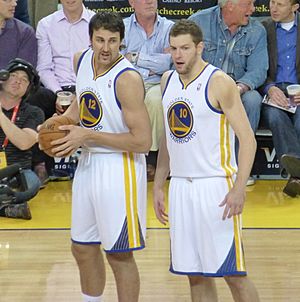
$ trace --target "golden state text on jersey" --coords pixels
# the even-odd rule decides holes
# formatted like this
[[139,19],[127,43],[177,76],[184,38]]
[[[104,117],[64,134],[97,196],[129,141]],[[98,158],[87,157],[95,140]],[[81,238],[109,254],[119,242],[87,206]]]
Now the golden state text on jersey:
[[173,100],[169,103],[167,114],[167,119],[170,132],[170,136],[176,143],[183,144],[188,142],[194,138],[197,133],[193,130],[194,120],[193,114],[191,109],[193,106],[191,102],[187,99],[182,97],[178,97]]

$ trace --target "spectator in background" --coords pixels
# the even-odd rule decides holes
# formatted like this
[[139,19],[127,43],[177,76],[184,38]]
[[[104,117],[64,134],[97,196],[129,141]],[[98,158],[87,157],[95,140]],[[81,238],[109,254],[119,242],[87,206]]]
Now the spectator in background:
[[[74,71],[72,62],[74,54],[88,47],[90,43],[88,32],[88,25],[90,20],[94,13],[83,6],[83,0],[75,0],[71,2],[66,0],[61,0],[62,9],[40,20],[37,26],[38,54],[38,62],[37,69],[41,78],[41,81],[45,87],[51,90],[55,93],[59,91],[64,90],[75,92],[75,86],[76,76]],[[56,101],[56,109],[59,113],[63,112],[61,106]]]
[[[268,67],[268,57],[267,50],[266,33],[264,28],[259,21],[254,20],[250,18],[255,9],[253,0],[219,0],[218,5],[195,13],[189,19],[195,22],[203,31],[205,47],[203,53],[203,59],[215,66],[220,68],[234,79],[239,90],[243,104],[245,109],[252,129],[255,133],[259,123],[262,98],[260,94],[256,89],[262,85],[266,78]],[[254,180],[249,178],[248,185],[254,184]]]
[[[124,19],[125,27],[125,37],[123,43],[125,47],[122,52],[128,60],[132,63],[142,76],[144,81],[146,91],[145,102],[150,118],[152,130],[152,145],[150,151],[157,151],[159,146],[160,139],[163,133],[163,116],[161,100],[160,81],[162,74],[171,68],[171,57],[168,51],[169,43],[168,38],[169,32],[173,22],[157,14],[157,0],[129,0],[130,5],[136,11],[129,17]],[[154,179],[156,160],[150,163],[151,156],[148,156],[147,175],[149,181]]]
[[29,0],[29,4],[31,15],[32,21],[32,25],[36,28],[38,22],[43,18],[56,11],[57,11],[59,3],[59,0]]
[[28,12],[28,0],[18,0],[17,3],[17,5],[15,11],[14,17],[25,23],[30,24],[30,20]]
[[0,141],[2,146],[1,155],[1,169],[14,164],[18,164],[24,169],[23,174],[26,180],[26,185],[25,192],[15,192],[1,184],[0,195],[0,216],[15,218],[31,219],[30,210],[26,202],[36,195],[40,187],[40,182],[36,174],[31,170],[32,164],[32,155],[31,148],[37,141],[37,134],[36,129],[38,125],[42,123],[44,119],[44,115],[41,109],[35,106],[28,104],[27,99],[39,86],[39,78],[36,71],[31,64],[21,59],[15,59],[9,62],[6,68],[10,73],[9,79],[1,84],[0,97]]
[[8,1],[0,0],[0,64],[0,68],[5,68],[9,61],[17,57],[25,60],[29,62],[34,66],[36,66],[37,60],[37,44],[36,40],[35,33],[32,27],[19,20],[14,17],[17,1],[15,0]]
[[[10,60],[17,58],[23,59],[30,63],[35,67],[37,62],[37,42],[33,28],[27,24],[14,18],[14,16],[17,0],[12,0],[8,1],[0,0],[0,69],[6,67]],[[45,118],[52,116],[55,111],[55,102],[56,98],[54,93],[47,89],[41,87],[33,94],[28,98],[28,102],[41,108],[45,114]],[[35,170],[39,177],[42,183],[46,183],[48,180],[48,175],[45,166],[46,157],[44,153],[40,152],[36,146],[33,157],[33,163],[35,167]]]
[[[269,60],[269,68],[267,80],[263,86],[263,93],[269,96],[270,102],[281,107],[288,107],[289,105],[286,93],[286,87],[291,84],[300,84],[300,50],[299,46],[300,40],[300,17],[298,12],[299,4],[298,0],[270,0],[270,8],[271,18],[262,22],[267,31]],[[283,191],[291,197],[296,197],[300,192],[300,110],[298,106],[295,112],[294,114],[275,107],[267,105],[263,105],[262,110],[262,121],[272,132],[272,137],[277,156],[282,166],[291,176]],[[299,107],[300,103],[300,96],[294,99]]]

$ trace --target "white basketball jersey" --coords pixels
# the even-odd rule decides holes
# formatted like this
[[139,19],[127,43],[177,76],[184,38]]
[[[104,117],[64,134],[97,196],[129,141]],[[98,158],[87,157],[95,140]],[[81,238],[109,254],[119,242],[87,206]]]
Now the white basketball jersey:
[[208,100],[208,83],[211,76],[218,69],[208,63],[195,79],[186,85],[181,81],[177,72],[173,71],[169,78],[163,96],[163,103],[166,132],[167,146],[170,157],[170,164],[171,176],[180,177],[206,177],[231,176],[236,172],[237,168],[235,158],[234,145],[235,135],[228,121],[223,112],[214,108]]
[[[123,133],[129,131],[125,123],[121,109],[121,105],[116,96],[116,80],[122,73],[128,70],[135,70],[129,61],[121,55],[111,67],[104,73],[97,75],[94,64],[94,53],[92,49],[89,49],[83,53],[79,61],[79,65],[76,82],[76,92],[80,116],[80,123],[82,127],[101,132],[116,133]],[[102,152],[106,153],[111,152],[121,152],[123,151],[103,146],[85,148],[92,152]]]

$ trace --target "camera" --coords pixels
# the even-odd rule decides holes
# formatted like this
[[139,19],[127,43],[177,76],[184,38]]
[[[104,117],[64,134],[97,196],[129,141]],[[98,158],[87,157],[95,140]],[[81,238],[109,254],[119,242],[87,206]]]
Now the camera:
[[8,79],[10,75],[10,74],[7,70],[3,69],[1,69],[0,72],[0,81],[4,81],[8,80]]

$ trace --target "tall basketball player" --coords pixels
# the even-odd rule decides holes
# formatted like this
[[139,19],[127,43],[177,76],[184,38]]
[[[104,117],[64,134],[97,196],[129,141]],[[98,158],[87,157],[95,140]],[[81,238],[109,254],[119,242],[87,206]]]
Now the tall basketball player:
[[[171,243],[171,262],[170,271],[176,274],[187,275],[190,282],[192,301],[217,301],[217,293],[213,277],[224,277],[230,288],[234,301],[239,302],[249,301],[254,302],[259,301],[257,291],[246,275],[241,238],[241,215],[245,200],[245,187],[255,155],[256,142],[243,107],[235,84],[232,79],[223,72],[202,60],[201,56],[203,48],[202,32],[193,21],[181,20],[174,25],[170,32],[170,40],[171,54],[176,70],[165,73],[162,79],[162,86],[165,129],[165,136],[159,149],[158,166],[155,177],[154,188],[154,207],[158,219],[165,225],[169,215]],[[165,208],[163,187],[170,169],[171,176],[169,195],[169,214]],[[234,152],[234,132],[240,141],[238,173]]]
[[77,72],[76,93],[78,102],[74,102],[64,114],[80,122],[80,126],[64,126],[60,128],[71,131],[65,139],[57,140],[54,149],[58,156],[65,156],[81,146],[82,152],[76,172],[73,184],[72,213],[72,251],[79,268],[83,301],[101,301],[105,283],[105,271],[102,253],[99,247],[101,243],[115,276],[119,301],[124,302],[137,302],[139,294],[139,275],[132,251],[144,248],[146,224],[146,167],[144,154],[151,148],[151,128],[148,115],[144,103],[144,88],[142,78],[129,62],[118,52],[124,35],[124,25],[121,17],[115,13],[101,12],[92,17],[89,26],[91,48],[75,56],[74,63]]

